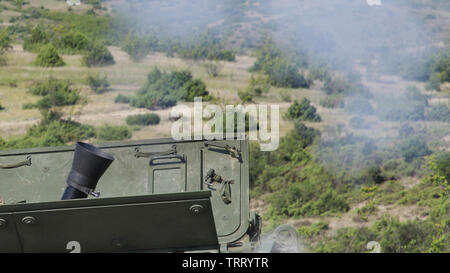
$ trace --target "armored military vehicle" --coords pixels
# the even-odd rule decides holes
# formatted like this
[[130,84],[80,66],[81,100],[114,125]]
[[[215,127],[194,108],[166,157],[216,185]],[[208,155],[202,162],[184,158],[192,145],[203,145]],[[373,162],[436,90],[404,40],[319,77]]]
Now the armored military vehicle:
[[39,148],[4,151],[0,152],[0,191],[4,204],[0,206],[0,252],[194,252],[198,251],[211,252],[251,251],[253,241],[257,240],[261,229],[260,216],[249,211],[249,149],[247,140],[195,141],[175,141],[171,139],[160,139],[92,145],[80,142],[71,146]]

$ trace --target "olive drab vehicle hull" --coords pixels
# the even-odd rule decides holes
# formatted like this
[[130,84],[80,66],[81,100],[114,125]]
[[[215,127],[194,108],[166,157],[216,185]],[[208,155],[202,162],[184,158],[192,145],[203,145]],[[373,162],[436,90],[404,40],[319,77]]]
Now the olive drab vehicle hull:
[[[96,145],[103,153],[110,155],[113,160],[101,176],[95,189],[101,196],[81,199],[61,200],[61,196],[66,194],[71,184],[68,176],[89,179],[92,175],[81,171],[75,172],[76,166],[83,164],[85,168],[93,169],[88,158],[78,155],[74,161],[75,148],[71,146],[38,148],[0,152],[0,194],[5,204],[0,206],[0,252],[134,252],[207,251],[211,252],[246,251],[249,242],[260,234],[260,218],[249,210],[249,149],[247,140],[195,141],[175,141],[171,139],[159,139],[111,143]],[[94,195],[94,191],[87,191],[85,196]]]

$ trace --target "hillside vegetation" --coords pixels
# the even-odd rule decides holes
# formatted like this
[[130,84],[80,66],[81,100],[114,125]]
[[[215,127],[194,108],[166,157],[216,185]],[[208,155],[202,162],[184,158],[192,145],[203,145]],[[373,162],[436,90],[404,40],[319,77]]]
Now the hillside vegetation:
[[[195,97],[202,97],[204,102],[222,106],[251,103],[280,105],[280,145],[274,152],[262,152],[256,142],[251,142],[250,169],[251,205],[263,218],[264,232],[284,223],[289,223],[296,228],[306,249],[315,252],[368,252],[367,243],[377,241],[383,252],[450,252],[450,6],[447,1],[431,0],[398,1],[372,10],[364,1],[333,0],[326,6],[324,1],[276,1],[256,0],[208,1],[204,0],[168,2],[164,1],[81,1],[82,5],[70,7],[62,0],[1,0],[0,5],[0,150],[73,144],[80,140],[98,142],[169,137],[174,120],[168,114],[177,103],[192,106]],[[398,15],[394,25],[378,23],[391,13]],[[349,24],[347,14],[356,14],[360,24]]]

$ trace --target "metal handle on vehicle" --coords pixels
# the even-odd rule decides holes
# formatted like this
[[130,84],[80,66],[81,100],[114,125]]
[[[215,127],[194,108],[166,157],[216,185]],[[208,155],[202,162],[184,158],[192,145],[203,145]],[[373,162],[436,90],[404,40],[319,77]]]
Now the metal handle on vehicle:
[[10,169],[17,168],[23,166],[31,166],[31,156],[27,156],[27,159],[24,161],[18,163],[10,164],[6,164],[4,165],[0,164],[0,169]]
[[159,152],[141,152],[139,147],[136,147],[135,150],[135,157],[139,158],[142,157],[147,158],[155,156],[162,156],[176,154],[177,152],[176,145],[172,145],[172,147],[170,150]]
[[[185,157],[177,154],[178,155],[172,155],[162,156],[152,157],[150,160],[150,165],[154,164],[153,162],[156,160],[172,159],[176,159],[180,160],[180,163],[184,163],[185,161]],[[169,162],[172,163],[177,163],[175,162]]]
[[228,144],[224,144],[212,142],[204,142],[204,143],[206,147],[211,146],[220,148],[224,149],[229,153],[232,158],[235,158],[240,159],[240,150],[233,146],[229,146]]

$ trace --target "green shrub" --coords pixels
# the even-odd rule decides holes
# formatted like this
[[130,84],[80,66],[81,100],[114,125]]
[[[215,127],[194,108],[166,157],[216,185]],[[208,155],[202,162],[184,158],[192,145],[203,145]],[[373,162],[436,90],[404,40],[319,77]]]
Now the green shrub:
[[284,102],[291,102],[292,100],[290,93],[288,90],[281,90],[280,93],[280,99]]
[[183,100],[193,102],[195,97],[201,97],[205,99],[205,100],[209,100],[210,99],[208,91],[206,90],[206,86],[202,80],[198,79],[192,79],[190,80],[185,82],[183,86],[183,88],[185,91],[185,93],[182,98]]
[[349,113],[353,114],[364,115],[370,115],[374,114],[374,110],[369,101],[365,98],[361,96],[354,96],[349,98],[348,98],[345,103],[344,110]]
[[70,82],[66,80],[63,80],[57,79],[53,77],[49,77],[48,79],[41,81],[35,83],[30,86],[27,92],[33,95],[42,96],[44,96],[50,93],[57,92],[60,90],[68,91],[70,88]]
[[368,216],[373,215],[377,210],[377,206],[372,202],[368,202],[367,204],[362,207],[357,209],[356,212],[361,221],[368,221]]
[[382,172],[381,168],[380,167],[376,165],[372,165],[363,170],[363,175],[362,175],[364,180],[363,184],[379,184],[383,183],[386,179]]
[[[380,244],[382,253],[413,253],[436,252],[444,252],[448,251],[448,245],[444,245],[448,239],[440,230],[439,225],[429,220],[418,220],[401,222],[398,218],[393,218],[388,215],[384,216],[370,227],[350,228],[342,228],[338,230],[336,235],[331,240],[319,242],[315,250],[318,252],[344,252],[357,253],[368,252],[367,248],[367,243],[374,240]],[[443,241],[444,244],[439,244],[438,241]],[[440,247],[433,247],[433,245],[438,246]]]
[[399,132],[399,137],[404,138],[411,136],[414,132],[414,128],[409,125],[405,123],[406,124],[402,124],[400,128],[398,134]]
[[180,71],[164,72],[155,67],[147,76],[147,80],[143,87],[137,92],[136,96],[132,97],[130,101],[130,105],[136,107],[151,109],[158,107],[166,108],[175,105],[177,101],[182,100],[189,101],[193,101],[195,97],[203,97],[204,100],[209,100],[210,98],[206,89],[206,85],[199,79],[193,79],[191,72],[186,70]]
[[23,48],[24,50],[31,51],[35,51],[37,50],[44,45],[49,43],[50,41],[50,34],[43,29],[45,28],[41,25],[38,25],[32,29],[29,36],[24,39]]
[[[432,75],[429,80],[435,81],[434,85],[439,85],[436,83],[449,82],[450,82],[450,52],[447,48],[447,51],[441,52],[435,57],[435,61],[432,68]],[[439,90],[439,87],[435,89]]]
[[130,98],[121,94],[118,94],[114,101],[116,103],[127,103],[127,105],[130,101]]
[[288,109],[287,113],[286,114],[286,118],[287,118],[291,120],[310,121],[319,122],[321,121],[321,117],[316,113],[316,109],[315,107],[310,104],[312,103],[308,100],[309,99],[303,98],[300,103],[296,100],[294,102]]
[[298,68],[294,65],[283,59],[275,59],[272,65],[268,67],[265,73],[268,75],[272,85],[279,87],[300,88],[309,88],[309,84],[306,80],[303,75],[299,73]]
[[269,78],[261,74],[256,75],[258,76],[251,75],[250,81],[249,84],[246,89],[246,92],[250,93],[255,96],[260,96],[269,92],[271,87]]
[[429,81],[426,83],[425,88],[427,90],[432,90],[441,91],[440,85],[441,87],[441,82],[440,77],[438,73],[435,73],[431,75]]
[[126,126],[114,126],[106,124],[98,128],[96,134],[99,139],[106,141],[123,140],[131,138],[132,134],[130,129]]
[[300,142],[302,147],[305,148],[313,143],[313,142],[316,138],[320,136],[320,132],[316,129],[305,126],[300,120],[296,120],[294,124],[294,129],[297,134],[295,138]]
[[144,126],[153,125],[159,124],[160,120],[160,118],[157,114],[153,113],[148,113],[150,114],[144,114],[128,116],[126,119],[127,124],[130,125],[140,125]]
[[223,63],[222,65],[221,63],[217,61],[215,62],[208,62],[203,64],[203,66],[205,69],[207,73],[210,77],[215,77],[219,76],[220,73],[223,67]]
[[91,44],[86,52],[84,53],[83,58],[83,62],[86,66],[90,67],[97,66],[102,66],[111,65],[115,64],[114,58],[104,43],[96,41]]
[[381,120],[397,121],[416,121],[425,119],[425,109],[428,104],[428,99],[426,95],[422,95],[418,89],[414,87],[409,87],[404,94],[396,97],[388,96],[390,97],[385,97],[379,96],[377,103],[377,114]]
[[449,107],[445,104],[439,104],[439,105],[428,108],[425,116],[427,120],[434,121],[438,121],[449,122],[450,124],[450,111]]
[[299,235],[303,237],[310,238],[318,235],[322,233],[323,231],[328,229],[329,227],[328,223],[324,221],[319,221],[321,222],[314,223],[309,226],[303,226],[298,228],[297,231]]
[[59,56],[57,51],[55,47],[51,44],[46,44],[48,45],[45,45],[40,48],[37,56],[33,63],[38,66],[49,67],[55,67],[64,66],[65,64],[61,57]]
[[444,176],[447,181],[450,181],[450,152],[440,152],[436,154],[434,160],[435,160],[435,164],[439,175],[440,175]]
[[313,82],[311,81],[317,80],[324,81],[328,78],[330,77],[330,73],[327,68],[322,66],[323,67],[314,67],[310,69],[308,74],[307,77],[308,81]]
[[1,149],[14,149],[49,146],[57,146],[64,145],[68,143],[87,139],[95,136],[95,131],[93,127],[89,125],[85,125],[69,120],[62,120],[57,118],[55,119],[44,119],[38,124],[33,126],[28,130],[26,135],[22,137],[13,139],[3,143],[0,142]]
[[256,55],[257,59],[254,64],[250,69],[251,72],[259,71],[267,75],[271,84],[279,87],[298,88],[309,88],[309,83],[302,74],[299,73],[299,65],[295,62],[293,62],[291,58],[282,53],[271,39],[266,37],[261,47],[257,50]]
[[0,104],[0,111],[5,109],[1,103]]
[[88,85],[94,92],[98,94],[108,91],[110,85],[107,79],[106,75],[102,76],[98,73],[96,74],[92,74],[87,77],[86,81]]
[[133,35],[129,33],[125,38],[121,45],[121,49],[128,53],[132,60],[136,62],[139,61],[148,55],[150,51],[158,49],[158,40],[153,36],[145,37],[141,38]]
[[344,100],[343,95],[332,93],[334,94],[328,95],[323,99],[321,99],[319,103],[322,107],[329,108],[340,108],[344,107]]
[[70,53],[75,52],[80,52],[84,50],[88,49],[89,43],[89,41],[87,37],[83,34],[77,31],[70,31],[62,35],[62,48],[63,48],[69,51]]
[[333,76],[330,76],[326,77],[324,82],[323,89],[327,95],[333,94],[346,93],[350,88],[350,83],[342,76],[337,76],[331,77]]
[[377,114],[381,120],[394,121],[414,121],[423,120],[425,117],[425,106],[420,103],[414,103],[409,104],[396,99],[392,99],[391,101],[377,101],[378,108],[377,109]]
[[66,80],[61,80],[50,77],[46,80],[34,84],[29,88],[28,92],[34,95],[44,96],[35,104],[24,104],[22,109],[28,109],[36,107],[41,110],[48,110],[56,106],[74,105],[79,101],[80,97],[79,91],[71,87],[71,83]]
[[183,58],[187,58],[196,60],[205,59],[212,60],[235,61],[235,52],[232,50],[227,50],[221,41],[211,32],[207,30],[207,32],[198,36],[192,38],[191,41],[186,42],[177,46],[175,51],[180,54]]
[[431,152],[428,147],[426,143],[419,137],[411,137],[403,141],[399,146],[400,152],[402,156],[405,160],[407,162],[411,162],[413,159],[431,154]]
[[241,100],[241,102],[245,104],[246,103],[252,102],[253,98],[253,93],[251,91],[247,90],[238,90],[238,96]]
[[8,50],[12,48],[12,38],[7,28],[3,28],[0,32],[0,55],[3,54]]
[[351,128],[356,129],[364,129],[368,128],[368,127],[364,119],[358,116],[357,116],[350,119],[349,123],[351,127]]
[[0,54],[0,66],[6,66],[7,64],[7,60],[6,56],[5,56],[2,54]]

